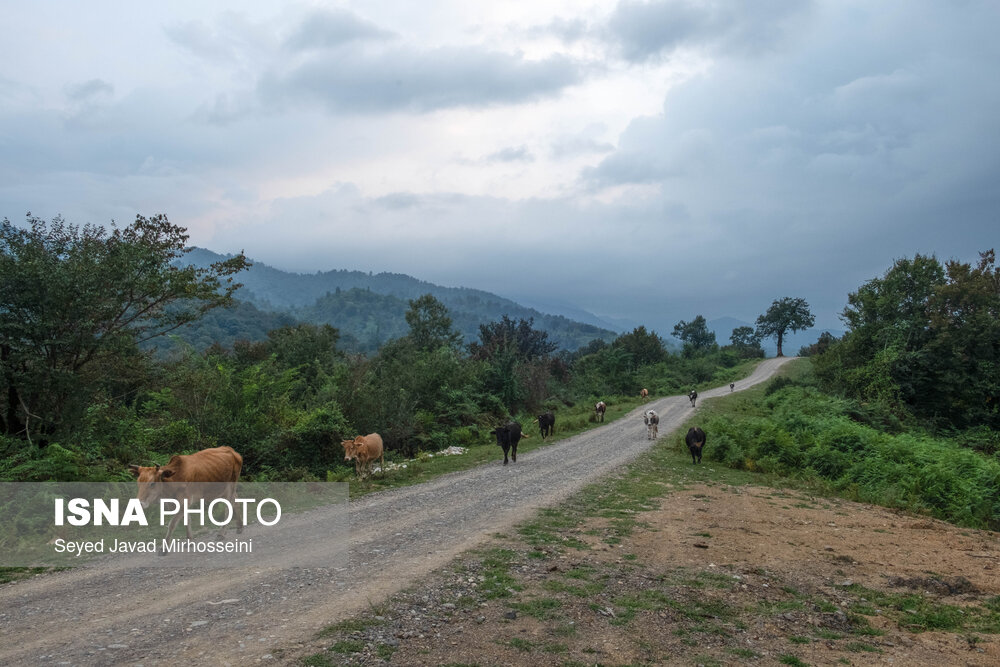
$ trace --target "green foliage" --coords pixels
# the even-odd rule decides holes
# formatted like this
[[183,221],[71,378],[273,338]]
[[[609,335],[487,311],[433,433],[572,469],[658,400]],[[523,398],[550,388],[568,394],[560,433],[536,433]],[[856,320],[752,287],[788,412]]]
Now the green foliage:
[[[164,464],[171,456],[226,445],[242,453],[244,478],[262,480],[350,479],[340,442],[358,434],[381,433],[390,457],[414,458],[455,444],[480,450],[467,458],[484,461],[491,453],[489,431],[503,420],[517,419],[527,431],[533,415],[548,409],[557,412],[557,438],[592,426],[594,401],[606,400],[610,419],[637,405],[640,386],[660,395],[685,392],[700,385],[740,378],[749,368],[732,349],[685,356],[668,353],[660,337],[641,326],[608,344],[594,336],[580,353],[554,355],[558,345],[529,317],[476,323],[480,339],[465,349],[459,344],[464,326],[444,299],[425,291],[408,302],[359,287],[330,292],[315,303],[338,325],[369,327],[370,355],[346,355],[341,347],[350,336],[330,324],[295,323],[287,317],[262,334],[262,313],[247,304],[236,309],[247,317],[249,340],[227,328],[225,317],[204,319],[202,329],[191,328],[196,318],[229,301],[234,288],[223,279],[245,265],[241,255],[210,266],[196,263],[180,267],[184,232],[162,218],[140,219],[126,230],[75,229],[57,219],[50,228],[38,220],[27,233],[5,222],[2,261],[15,286],[49,278],[53,282],[31,293],[46,309],[66,306],[64,316],[29,322],[22,311],[32,304],[3,283],[0,328],[2,420],[0,478],[15,480],[127,479],[128,464]],[[196,347],[179,343],[155,356],[140,345],[142,337],[158,337],[178,324],[204,336]],[[51,342],[73,365],[46,370],[21,347],[25,336]],[[447,468],[425,457],[399,476],[408,480],[422,479],[421,467]],[[393,330],[383,317],[386,307],[398,308],[408,330]],[[129,327],[99,323],[117,302]],[[95,286],[100,279],[121,289],[102,301]],[[81,283],[81,303],[66,303],[67,286]],[[35,411],[47,401],[54,407],[42,419]],[[789,453],[775,452],[777,462],[791,460]],[[73,339],[66,331],[87,333]]]
[[831,345],[816,357],[817,373],[827,387],[861,399],[885,404],[899,416],[910,413],[941,432],[979,427],[1000,428],[1000,268],[996,268],[993,250],[982,253],[978,265],[949,261],[944,267],[933,257],[921,256],[897,261],[882,278],[871,279],[849,297],[849,304],[842,315],[851,328],[842,340]]
[[452,328],[452,320],[448,314],[447,307],[430,294],[426,294],[417,299],[409,301],[409,309],[404,316],[410,328],[409,336],[418,349],[426,351],[435,349],[442,346],[457,349],[461,342],[461,334]]
[[777,356],[783,356],[782,345],[785,334],[789,331],[794,332],[810,328],[815,323],[815,317],[809,310],[808,302],[801,298],[785,297],[774,301],[765,314],[758,316],[756,334],[759,339],[776,338],[777,346]]
[[127,227],[73,226],[56,217],[50,223],[29,214],[27,227],[16,227],[5,218],[0,225],[0,394],[0,430],[32,440],[61,435],[72,429],[92,398],[104,391],[129,391],[137,368],[143,365],[138,345],[166,334],[218,306],[228,303],[237,286],[228,277],[247,267],[242,255],[202,268],[177,266],[173,262],[185,252],[186,229],[170,224],[166,216],[138,217]]
[[[789,476],[817,477],[828,481],[837,489],[860,500],[917,511],[963,525],[996,529],[1000,524],[1000,464],[964,447],[958,442],[909,431],[892,434],[857,419],[857,415],[867,413],[857,403],[821,393],[808,376],[803,379],[780,378],[772,381],[753,403],[742,401],[738,411],[709,408],[701,424],[710,435],[705,458],[734,467]],[[867,414],[872,419],[879,422],[878,415]]]
[[702,355],[713,351],[718,348],[715,333],[708,329],[706,320],[702,315],[698,315],[692,322],[679,321],[674,327],[672,335],[684,342],[684,357],[692,357]]

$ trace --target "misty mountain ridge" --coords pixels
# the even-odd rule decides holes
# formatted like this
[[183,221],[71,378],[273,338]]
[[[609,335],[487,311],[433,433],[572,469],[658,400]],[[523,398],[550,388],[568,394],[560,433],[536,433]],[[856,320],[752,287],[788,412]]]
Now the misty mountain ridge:
[[[547,332],[550,340],[562,348],[573,351],[597,338],[609,341],[641,324],[630,320],[598,316],[574,305],[540,297],[516,301],[490,292],[471,288],[441,286],[404,274],[384,272],[375,273],[352,270],[334,270],[305,274],[281,270],[252,259],[252,267],[235,277],[243,286],[235,295],[244,304],[230,313],[216,313],[208,322],[207,327],[228,347],[244,330],[248,339],[261,340],[269,326],[299,321],[333,326],[340,330],[345,349],[370,353],[387,341],[408,334],[405,316],[409,301],[430,293],[447,307],[455,329],[461,332],[466,343],[478,340],[480,324],[496,321],[505,315],[513,319],[533,319],[535,327]],[[731,317],[719,317],[706,323],[720,346],[729,344],[732,330],[740,326],[756,327],[754,323]],[[179,260],[180,264],[204,267],[232,256],[196,247]],[[786,336],[783,348],[787,355],[797,354],[800,348],[815,342],[822,331],[810,329]],[[183,336],[202,348],[212,335],[194,323]],[[669,349],[678,350],[681,344],[667,330],[659,332]],[[776,342],[771,338],[761,344],[768,356],[776,355]],[[843,331],[831,331],[834,336],[843,336]]]
[[[300,321],[316,324],[329,324],[339,329],[347,348],[370,353],[387,341],[405,335],[409,330],[404,318],[410,301],[430,293],[447,307],[454,326],[467,342],[478,340],[480,324],[496,321],[506,315],[512,319],[533,319],[536,328],[547,332],[550,340],[561,348],[574,351],[596,339],[611,341],[620,333],[594,315],[578,309],[582,321],[559,314],[546,313],[486,291],[460,287],[444,287],[403,274],[337,270],[304,274],[284,271],[252,259],[252,266],[234,278],[243,285],[235,294],[236,298],[253,306],[262,312],[287,314]],[[178,260],[180,264],[204,267],[231,257],[196,247]]]

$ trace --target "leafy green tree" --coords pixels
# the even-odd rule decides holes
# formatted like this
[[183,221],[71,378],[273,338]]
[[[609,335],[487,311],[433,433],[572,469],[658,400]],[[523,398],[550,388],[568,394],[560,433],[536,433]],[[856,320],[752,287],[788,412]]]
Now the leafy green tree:
[[645,326],[639,326],[629,333],[620,335],[612,344],[612,346],[623,350],[631,356],[631,361],[634,367],[658,363],[666,359],[667,353],[662,339],[655,332],[647,331]]
[[[913,391],[903,389],[900,383],[913,386],[916,376],[927,372],[920,359],[931,336],[929,304],[936,291],[946,283],[945,269],[935,257],[917,254],[913,259],[900,259],[881,277],[869,280],[856,291],[848,294],[848,304],[841,316],[849,329],[843,340],[813,361],[818,375],[827,385],[864,400],[879,402],[900,413],[907,402],[913,408]],[[931,396],[927,396],[928,403],[936,400]],[[916,384],[926,384],[925,379]],[[912,395],[909,400],[904,393]]]
[[512,350],[514,357],[522,361],[533,361],[547,356],[556,350],[557,346],[549,342],[547,332],[532,328],[535,321],[531,318],[514,321],[505,314],[501,320],[480,325],[480,341],[469,346],[472,357],[479,359],[491,359],[502,350]]
[[731,344],[730,349],[734,351],[741,358],[747,358],[764,357],[764,352],[760,344],[760,338],[751,326],[741,326],[733,329],[730,338]]
[[684,342],[684,356],[689,357],[701,355],[717,349],[716,334],[708,329],[706,320],[702,315],[698,315],[692,322],[679,321],[674,327],[672,335]]
[[816,342],[810,345],[801,347],[799,352],[799,356],[807,357],[825,354],[837,341],[836,337],[828,331],[823,331],[820,335]]
[[537,405],[545,391],[550,368],[549,355],[556,350],[556,345],[548,341],[547,333],[533,328],[533,319],[514,321],[505,315],[500,321],[480,325],[480,342],[470,344],[469,349],[474,360],[487,362],[482,376],[483,382],[482,391],[497,397],[511,413],[522,407]]
[[409,335],[419,350],[430,350],[438,347],[445,346],[456,349],[461,345],[462,338],[461,334],[453,329],[452,322],[447,307],[431,294],[425,294],[417,299],[409,301],[409,309],[404,316],[410,328]]
[[777,357],[783,356],[782,344],[787,331],[795,332],[810,328],[815,323],[815,317],[809,310],[808,302],[801,298],[785,297],[774,301],[766,313],[758,317],[756,333],[760,339],[775,337],[777,344]]
[[17,227],[5,218],[0,225],[0,356],[2,360],[0,391],[3,395],[2,428],[8,434],[49,436],[87,404],[91,396],[119,371],[134,369],[141,358],[139,344],[163,336],[214,308],[229,303],[238,286],[230,277],[249,265],[242,254],[206,268],[180,267],[174,261],[186,252],[187,230],[170,223],[163,214],[148,218],[139,216],[127,227],[73,226],[56,217],[50,223],[29,214],[26,227]]
[[920,354],[914,357],[913,381],[903,385],[904,399],[920,406],[921,417],[934,415],[939,424],[964,428],[976,426],[1000,427],[1000,268],[995,266],[995,252],[990,250],[982,253],[978,265],[951,261],[946,264],[947,283],[938,287],[927,303],[931,337]]

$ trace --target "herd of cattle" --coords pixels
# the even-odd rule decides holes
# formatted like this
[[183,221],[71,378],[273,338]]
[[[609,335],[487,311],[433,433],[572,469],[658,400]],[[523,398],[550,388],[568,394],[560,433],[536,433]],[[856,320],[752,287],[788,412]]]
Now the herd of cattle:
[[[243,462],[241,455],[231,448],[223,446],[204,450],[188,455],[174,455],[165,466],[129,466],[129,470],[138,482],[140,502],[144,508],[162,498],[186,498],[194,501],[210,487],[199,483],[217,483],[212,492],[213,496],[233,501]],[[360,479],[371,475],[373,462],[379,460],[380,470],[384,470],[384,450],[382,438],[377,432],[364,436],[358,435],[352,440],[342,440],[346,461],[354,461],[356,474]],[[490,431],[505,454],[503,465],[517,461],[517,445],[521,439],[528,438],[517,421],[511,421]],[[684,438],[691,455],[693,464],[700,463],[706,436],[701,428],[691,427]],[[536,420],[542,440],[554,434],[555,414],[550,411],[538,416]],[[647,439],[655,440],[658,436],[659,415],[651,408],[642,414],[647,428]],[[603,422],[607,406],[603,400],[595,404],[595,421]],[[180,515],[176,515],[168,527],[167,540],[175,528]],[[695,406],[697,392],[693,390],[688,394],[691,405]],[[648,398],[648,390],[642,389],[639,396]],[[187,537],[191,538],[191,527],[187,525]],[[244,528],[240,524],[237,533]]]

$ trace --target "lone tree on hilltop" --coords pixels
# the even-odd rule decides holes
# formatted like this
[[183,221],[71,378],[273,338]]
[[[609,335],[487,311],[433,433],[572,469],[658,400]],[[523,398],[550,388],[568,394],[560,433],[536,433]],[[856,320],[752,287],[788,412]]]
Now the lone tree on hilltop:
[[756,335],[762,339],[775,337],[777,344],[777,357],[783,356],[782,346],[785,335],[787,331],[795,332],[807,329],[814,325],[815,317],[809,310],[808,302],[801,298],[786,297],[774,301],[766,313],[758,317]]

